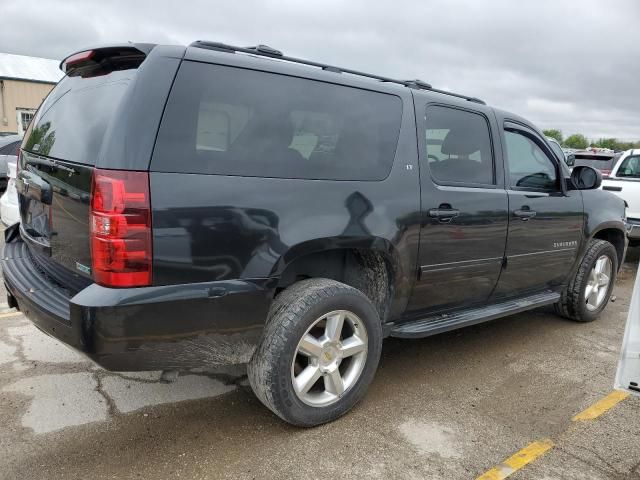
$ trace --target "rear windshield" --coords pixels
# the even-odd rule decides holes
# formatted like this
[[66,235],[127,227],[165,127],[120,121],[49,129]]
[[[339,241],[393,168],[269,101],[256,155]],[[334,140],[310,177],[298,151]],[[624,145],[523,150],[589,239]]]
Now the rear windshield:
[[84,164],[95,165],[108,126],[124,94],[128,84],[135,73],[134,69],[128,70],[114,71],[106,75],[84,78],[79,76],[63,78],[42,104],[25,135],[24,149],[37,154]]
[[599,170],[612,170],[614,164],[617,158],[615,157],[600,157],[580,156],[576,155],[574,166],[589,166]]
[[355,180],[382,180],[389,174],[395,154],[401,121],[402,101],[396,96],[316,81],[257,71],[191,62],[184,62],[179,72],[167,105],[156,143],[152,165],[155,171],[292,178]]

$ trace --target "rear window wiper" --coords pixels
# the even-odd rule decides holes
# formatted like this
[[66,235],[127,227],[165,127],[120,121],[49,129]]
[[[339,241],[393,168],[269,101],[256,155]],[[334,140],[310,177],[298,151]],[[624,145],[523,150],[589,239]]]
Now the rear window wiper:
[[31,157],[26,160],[27,164],[37,165],[41,165],[58,168],[59,169],[68,172],[70,176],[77,173],[75,169],[62,165],[58,161],[42,157]]

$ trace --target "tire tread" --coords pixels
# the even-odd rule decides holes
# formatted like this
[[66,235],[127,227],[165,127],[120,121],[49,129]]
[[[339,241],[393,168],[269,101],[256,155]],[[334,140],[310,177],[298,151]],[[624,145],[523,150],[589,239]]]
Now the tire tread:
[[357,289],[333,280],[321,278],[302,280],[292,285],[278,294],[272,303],[263,335],[263,339],[254,354],[248,366],[248,376],[249,382],[258,399],[268,408],[285,421],[300,426],[312,426],[312,424],[294,420],[288,415],[286,406],[276,398],[275,389],[278,381],[288,381],[288,379],[278,379],[277,372],[281,355],[284,350],[289,339],[288,335],[311,308],[324,300],[335,296],[341,293],[348,293],[359,296],[369,302],[366,296]]
[[[590,272],[592,264],[602,252],[605,248],[614,248],[612,244],[604,240],[594,239],[589,242],[586,252],[579,266],[577,271],[561,295],[560,301],[554,305],[557,314],[569,319],[580,322],[586,322],[593,321],[596,317],[586,317],[583,313],[581,306],[583,285]],[[615,282],[615,273],[617,270],[616,258],[614,254],[612,264],[613,268],[611,282]]]

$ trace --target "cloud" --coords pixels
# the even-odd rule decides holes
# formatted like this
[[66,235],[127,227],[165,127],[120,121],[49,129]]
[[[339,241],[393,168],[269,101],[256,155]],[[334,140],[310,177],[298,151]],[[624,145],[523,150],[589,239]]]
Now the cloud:
[[196,39],[210,39],[238,45],[268,44],[289,54],[400,78],[420,78],[430,83],[484,99],[491,105],[513,111],[546,128],[561,128],[567,134],[580,131],[591,137],[607,136],[640,139],[640,97],[637,93],[640,65],[637,59],[640,31],[629,21],[640,18],[640,1],[624,0],[616,2],[559,0],[446,0],[381,2],[322,0],[216,2],[204,0],[160,1],[3,0],[3,27],[0,31],[0,51],[56,58],[85,47],[103,43],[133,41],[186,44]]

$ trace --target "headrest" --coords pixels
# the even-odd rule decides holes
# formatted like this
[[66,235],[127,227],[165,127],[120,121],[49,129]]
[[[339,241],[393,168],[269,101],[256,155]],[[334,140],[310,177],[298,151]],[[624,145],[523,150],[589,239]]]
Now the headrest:
[[294,134],[294,128],[289,115],[282,114],[277,116],[257,115],[252,118],[235,143],[240,144],[249,144],[255,146],[261,145],[263,146],[268,145],[281,147],[287,147],[291,144]]
[[451,129],[448,133],[443,141],[441,148],[441,152],[448,155],[467,156],[479,150],[482,145],[482,138],[479,138],[478,132],[473,129],[466,130],[460,129]]

